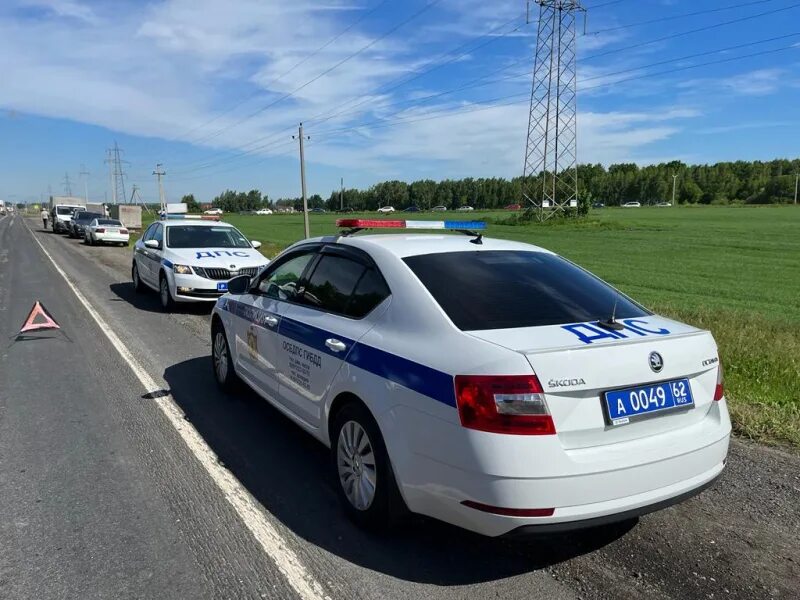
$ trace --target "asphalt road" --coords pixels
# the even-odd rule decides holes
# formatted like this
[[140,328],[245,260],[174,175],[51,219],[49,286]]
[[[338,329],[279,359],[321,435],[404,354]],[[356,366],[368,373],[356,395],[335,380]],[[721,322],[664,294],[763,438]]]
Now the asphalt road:
[[[191,307],[170,315],[162,313],[155,294],[135,295],[130,282],[130,249],[88,247],[39,229],[40,223],[15,217],[0,221],[0,326],[4,334],[0,379],[0,598],[297,598],[297,572],[330,599],[385,598],[553,598],[798,598],[800,581],[800,456],[735,441],[725,473],[714,488],[683,504],[627,524],[565,536],[514,543],[483,538],[425,519],[416,519],[389,536],[373,536],[356,529],[341,514],[328,472],[326,451],[249,391],[225,396],[215,386],[209,363],[208,308]],[[175,402],[187,426],[198,433],[255,508],[253,514],[243,513],[209,473],[176,426],[165,415],[162,404]],[[160,390],[148,392],[42,252],[33,237],[37,238]],[[52,312],[64,330],[15,342],[13,337],[37,298]],[[298,569],[290,572],[253,534],[252,520],[262,520],[275,534],[275,547],[291,553]]]

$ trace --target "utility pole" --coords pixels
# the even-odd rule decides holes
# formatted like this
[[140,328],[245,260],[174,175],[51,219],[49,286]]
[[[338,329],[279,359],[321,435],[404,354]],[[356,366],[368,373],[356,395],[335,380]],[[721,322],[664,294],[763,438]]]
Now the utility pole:
[[677,174],[672,175],[673,179],[672,200],[672,206],[675,206],[676,186]]
[[796,175],[794,201],[795,206],[798,202],[798,189],[800,186],[800,173],[799,171]]
[[68,173],[65,173],[65,176],[63,182],[65,195],[70,197],[72,196],[72,192],[71,185]]
[[165,197],[162,182],[162,176],[166,175],[166,173],[162,168],[162,163],[157,163],[155,171],[154,169],[153,174],[157,176],[160,204],[160,210],[166,215],[166,208]]
[[81,164],[81,170],[79,174],[84,180],[85,196],[85,200],[88,205],[88,177],[90,173],[85,170],[85,165]]
[[343,178],[340,178],[340,211],[343,210]]
[[301,184],[303,204],[304,224],[304,228],[305,238],[310,238],[310,233],[307,198],[306,177],[305,172],[304,149],[304,140],[310,139],[310,136],[304,136],[302,121],[299,125],[298,136],[292,136],[293,139],[299,139],[300,161]]

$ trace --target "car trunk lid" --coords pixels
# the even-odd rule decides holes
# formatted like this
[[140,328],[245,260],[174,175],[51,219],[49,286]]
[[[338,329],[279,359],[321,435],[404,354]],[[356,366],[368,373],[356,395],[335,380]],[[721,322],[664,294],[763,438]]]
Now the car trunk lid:
[[[644,317],[620,320],[620,330],[607,329],[595,323],[582,323],[467,332],[473,336],[521,353],[525,356],[542,384],[560,441],[566,449],[597,446],[635,439],[689,426],[704,418],[713,401],[718,366],[716,345],[710,333],[659,316],[652,315]],[[612,425],[604,405],[605,392],[687,378],[694,402],[694,407],[656,413],[627,424]],[[660,355],[664,366],[657,371],[651,367],[650,356],[653,351]]]

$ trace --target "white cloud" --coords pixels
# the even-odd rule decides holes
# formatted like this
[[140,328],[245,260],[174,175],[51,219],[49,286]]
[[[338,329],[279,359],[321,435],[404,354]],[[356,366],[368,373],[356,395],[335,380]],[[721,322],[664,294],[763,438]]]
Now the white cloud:
[[712,92],[720,92],[746,96],[760,96],[769,95],[779,91],[782,85],[791,81],[785,77],[786,71],[781,68],[765,68],[742,73],[727,77],[694,79],[680,83],[678,87],[707,95]]
[[56,16],[69,18],[91,24],[95,24],[99,21],[91,7],[76,0],[26,0],[25,4],[29,6],[41,8],[50,13]]
[[[407,110],[401,117],[411,121],[386,128],[362,129],[345,136],[340,134],[319,140],[314,151],[314,161],[346,168],[371,170],[376,181],[393,174],[409,179],[409,174],[402,175],[402,166],[423,158],[431,176],[436,178],[474,176],[501,176],[512,177],[520,174],[525,146],[528,105],[523,101],[511,105],[494,107],[449,105],[431,109],[440,117],[425,120],[426,111],[415,109]],[[582,112],[578,120],[579,161],[608,164],[616,162],[637,162],[652,143],[666,140],[680,131],[682,120],[701,116],[697,110],[679,107],[635,112]]]

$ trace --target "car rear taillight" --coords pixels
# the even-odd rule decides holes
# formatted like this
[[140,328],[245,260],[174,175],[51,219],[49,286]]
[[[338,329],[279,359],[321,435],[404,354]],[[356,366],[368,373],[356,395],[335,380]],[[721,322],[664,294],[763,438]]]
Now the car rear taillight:
[[713,399],[715,401],[719,401],[723,398],[724,392],[724,384],[723,369],[721,363],[718,368],[717,382]]
[[554,424],[545,400],[543,389],[536,375],[510,376],[491,376],[457,375],[455,379],[456,400],[462,427],[488,432],[521,435],[551,435],[556,433]]
[[123,234],[127,234],[129,233],[127,229],[123,228],[119,230],[119,233]]
[[105,228],[96,228],[95,232],[98,233],[105,233]]

